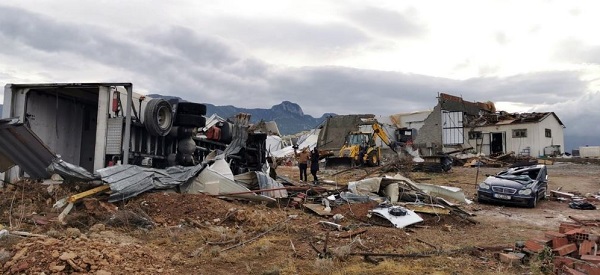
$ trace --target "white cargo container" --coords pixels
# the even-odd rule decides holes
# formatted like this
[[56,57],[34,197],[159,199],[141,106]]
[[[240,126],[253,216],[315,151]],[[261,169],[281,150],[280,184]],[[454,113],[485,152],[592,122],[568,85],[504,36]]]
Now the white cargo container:
[[600,158],[600,146],[587,146],[583,147],[579,147],[579,153],[581,158]]

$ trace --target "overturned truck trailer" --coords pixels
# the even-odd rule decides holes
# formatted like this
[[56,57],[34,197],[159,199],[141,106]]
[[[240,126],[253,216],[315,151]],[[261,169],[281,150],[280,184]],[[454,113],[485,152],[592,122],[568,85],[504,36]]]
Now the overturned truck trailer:
[[203,158],[193,138],[198,127],[203,127],[205,123],[206,105],[196,103],[171,101],[148,97],[132,92],[132,83],[52,83],[50,84],[6,84],[4,93],[3,119],[0,123],[0,172],[4,172],[9,168],[5,179],[13,180],[26,174],[36,178],[43,178],[51,176],[45,170],[52,160],[59,156],[62,160],[82,167],[91,172],[117,163],[141,165],[151,167],[162,168],[172,165],[195,165]]

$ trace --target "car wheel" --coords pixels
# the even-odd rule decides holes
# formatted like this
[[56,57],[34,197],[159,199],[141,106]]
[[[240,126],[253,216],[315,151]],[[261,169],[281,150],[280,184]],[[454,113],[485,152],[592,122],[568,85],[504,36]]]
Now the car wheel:
[[545,191],[541,194],[540,200],[547,200],[547,190],[543,190]]
[[477,202],[480,203],[484,203],[488,201],[482,197],[484,196],[478,195],[477,198]]
[[530,208],[535,208],[537,205],[538,196],[537,194],[528,202],[527,206]]

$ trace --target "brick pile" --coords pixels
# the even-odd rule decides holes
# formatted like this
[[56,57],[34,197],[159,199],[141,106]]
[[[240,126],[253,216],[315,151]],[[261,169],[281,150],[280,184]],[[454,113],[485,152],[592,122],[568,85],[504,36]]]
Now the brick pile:
[[544,238],[531,239],[525,242],[524,251],[531,253],[539,253],[546,247],[552,248],[554,257],[553,262],[556,274],[587,274],[600,275],[600,255],[599,242],[600,236],[589,232],[579,224],[566,222],[560,224],[558,231],[550,231],[544,232]]

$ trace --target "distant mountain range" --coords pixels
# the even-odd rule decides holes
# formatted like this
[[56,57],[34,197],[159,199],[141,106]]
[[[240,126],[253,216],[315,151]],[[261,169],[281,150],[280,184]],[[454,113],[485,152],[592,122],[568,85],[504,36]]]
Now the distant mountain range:
[[[315,118],[309,115],[305,115],[298,104],[287,101],[281,103],[273,106],[269,109],[262,109],[256,108],[252,109],[240,108],[231,105],[225,106],[216,106],[212,104],[205,104],[207,107],[207,117],[215,113],[224,118],[229,118],[241,112],[251,114],[251,122],[257,122],[261,120],[276,122],[282,135],[294,134],[306,130],[314,129],[320,124],[329,116],[336,115],[332,113],[327,113],[319,118]],[[600,145],[598,137],[580,136],[573,136],[565,132],[565,150],[570,153],[572,149],[577,149],[581,146],[589,145],[594,146]],[[150,97],[158,98],[186,100],[176,97],[153,94]],[[2,104],[0,104],[0,116],[2,112]]]
[[[217,106],[212,104],[204,103],[207,107],[207,117],[213,114],[216,114],[223,118],[231,118],[240,113],[247,113],[251,115],[251,122],[255,123],[261,120],[268,121],[275,121],[277,124],[281,134],[286,135],[293,134],[307,130],[314,129],[319,125],[329,116],[336,115],[332,113],[327,113],[318,118],[315,118],[309,115],[304,114],[302,109],[298,104],[288,101],[284,101],[281,103],[273,106],[269,109],[251,108],[253,109],[241,108],[229,105],[223,106]],[[147,96],[154,98],[177,99],[181,101],[186,101],[178,97],[166,96],[155,94],[151,94]]]

